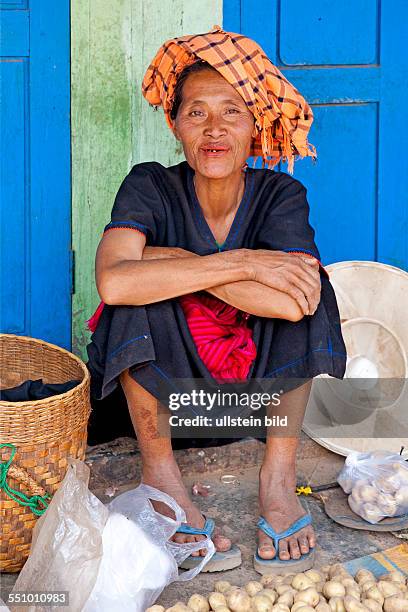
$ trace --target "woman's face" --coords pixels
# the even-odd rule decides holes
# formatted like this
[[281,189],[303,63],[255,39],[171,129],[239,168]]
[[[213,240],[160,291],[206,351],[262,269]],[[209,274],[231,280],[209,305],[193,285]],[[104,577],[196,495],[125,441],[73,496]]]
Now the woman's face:
[[254,118],[242,98],[230,84],[215,70],[203,70],[188,76],[183,86],[181,103],[173,127],[176,138],[181,141],[187,162],[198,173],[206,177],[215,179],[226,178],[241,171],[249,154],[254,127]]

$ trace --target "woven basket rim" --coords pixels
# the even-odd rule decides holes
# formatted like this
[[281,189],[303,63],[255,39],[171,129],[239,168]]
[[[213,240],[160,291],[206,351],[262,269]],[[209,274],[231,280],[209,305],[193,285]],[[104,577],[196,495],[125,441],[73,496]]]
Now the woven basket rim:
[[63,393],[57,394],[40,400],[36,400],[17,402],[13,402],[0,400],[0,406],[2,407],[29,406],[45,404],[49,402],[52,397],[52,401],[60,397],[67,397],[74,395],[89,383],[90,379],[90,374],[86,365],[81,359],[71,352],[57,345],[48,342],[44,340],[28,336],[24,336],[15,334],[8,334],[0,333],[0,340],[3,338],[9,338],[32,342],[47,346],[53,349],[56,349],[61,352],[65,353],[76,362],[84,373],[84,378],[80,383],[71,389]]

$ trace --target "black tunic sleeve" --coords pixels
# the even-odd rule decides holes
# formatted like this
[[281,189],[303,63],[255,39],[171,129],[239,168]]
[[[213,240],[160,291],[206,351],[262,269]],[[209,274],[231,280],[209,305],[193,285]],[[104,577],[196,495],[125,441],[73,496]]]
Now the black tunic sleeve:
[[319,261],[321,270],[327,277],[327,273],[320,262],[320,254],[315,242],[315,232],[309,221],[309,206],[306,195],[307,190],[299,181],[288,176],[282,175],[282,186],[272,199],[258,236],[257,245],[260,248],[290,252],[298,252],[313,256]]
[[151,245],[156,245],[158,241],[160,232],[163,231],[165,215],[161,195],[155,183],[153,167],[153,163],[135,165],[122,183],[116,196],[111,215],[111,222],[105,226],[104,232],[114,229],[133,229],[141,232],[146,235],[147,243]]

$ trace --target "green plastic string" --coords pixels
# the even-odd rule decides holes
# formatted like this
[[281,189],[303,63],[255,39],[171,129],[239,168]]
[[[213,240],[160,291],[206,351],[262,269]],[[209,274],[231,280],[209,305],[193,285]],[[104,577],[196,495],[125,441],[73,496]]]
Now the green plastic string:
[[0,444],[0,448],[7,447],[11,449],[11,455],[8,461],[4,462],[0,462],[0,490],[3,489],[7,495],[21,505],[29,508],[35,515],[40,516],[45,512],[48,506],[47,499],[50,499],[50,495],[46,494],[45,496],[35,495],[28,497],[23,493],[12,488],[8,485],[7,480],[8,471],[16,453],[16,447],[12,444]]

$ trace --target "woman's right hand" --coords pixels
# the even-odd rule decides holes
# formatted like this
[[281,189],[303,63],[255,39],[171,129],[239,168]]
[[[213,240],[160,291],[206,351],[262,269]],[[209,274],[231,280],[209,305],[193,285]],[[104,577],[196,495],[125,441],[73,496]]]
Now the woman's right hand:
[[261,249],[255,250],[245,249],[245,259],[249,263],[251,279],[287,294],[297,301],[304,315],[312,315],[316,310],[320,300],[320,292],[321,288],[319,266],[317,259],[296,253],[291,253]]

